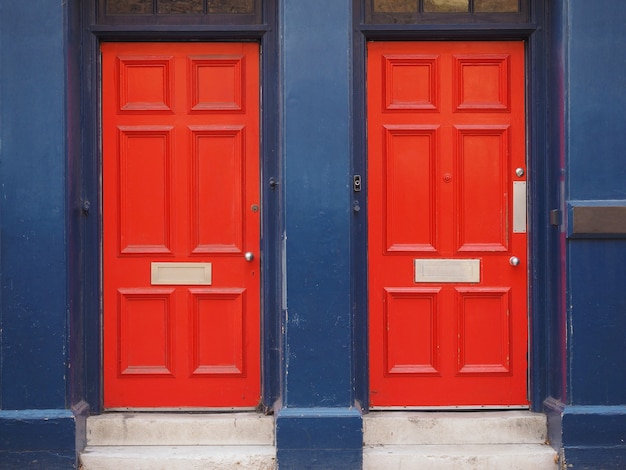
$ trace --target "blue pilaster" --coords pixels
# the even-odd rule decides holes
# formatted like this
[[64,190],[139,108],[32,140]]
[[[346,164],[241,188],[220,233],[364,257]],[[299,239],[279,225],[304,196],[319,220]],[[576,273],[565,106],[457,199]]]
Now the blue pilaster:
[[75,452],[74,435],[75,423],[71,412],[66,411],[68,332],[66,224],[66,132],[65,123],[66,101],[66,67],[64,41],[65,21],[65,2],[58,0],[42,0],[37,3],[0,1],[0,149],[0,286],[0,409],[0,460],[2,468],[71,468],[74,464]]
[[283,32],[280,45],[280,65],[282,104],[282,142],[285,213],[284,255],[285,259],[283,321],[284,328],[282,408],[277,415],[278,464],[281,469],[298,468],[361,468],[362,429],[360,413],[352,408],[354,398],[352,374],[352,335],[350,289],[350,249],[351,55],[351,0],[320,0],[313,2],[284,0],[280,3],[280,25]]
[[[568,291],[568,374],[567,403],[562,415],[562,439],[566,462],[574,468],[624,468],[626,464],[626,383],[626,297],[623,290],[626,280],[626,236],[602,232],[602,222],[597,233],[579,236],[574,233],[574,218],[570,210],[567,249]],[[626,144],[626,92],[626,56],[623,49],[626,39],[624,24],[626,3],[614,1],[600,1],[593,4],[580,0],[571,0],[566,3],[566,86],[567,90],[565,139],[567,155],[567,194],[570,206],[626,206],[626,160],[623,155]]]

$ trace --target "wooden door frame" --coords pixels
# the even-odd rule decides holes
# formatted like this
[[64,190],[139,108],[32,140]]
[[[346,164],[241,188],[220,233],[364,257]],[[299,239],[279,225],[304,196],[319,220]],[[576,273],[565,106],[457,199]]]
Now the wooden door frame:
[[376,25],[365,23],[363,0],[353,0],[353,20],[355,27],[353,39],[353,87],[354,91],[353,108],[353,174],[362,176],[364,192],[353,194],[353,205],[361,207],[352,219],[352,283],[355,371],[354,379],[356,399],[365,413],[369,408],[368,329],[367,228],[367,145],[366,75],[367,57],[367,42],[373,40],[398,40],[409,41],[432,40],[500,40],[523,40],[526,45],[525,69],[526,77],[526,120],[528,180],[528,249],[529,271],[528,276],[529,354],[528,397],[533,411],[542,411],[544,400],[552,395],[558,396],[562,385],[553,379],[547,366],[550,362],[552,336],[558,335],[559,326],[553,315],[559,310],[560,280],[558,250],[551,250],[558,242],[558,229],[549,226],[550,213],[559,207],[559,176],[558,163],[549,156],[548,81],[549,38],[546,33],[546,6],[544,0],[530,0],[530,22],[519,24]]
[[280,390],[280,274],[281,193],[274,182],[280,180],[278,154],[278,96],[277,33],[277,1],[262,1],[262,23],[254,25],[171,25],[166,27],[150,25],[96,25],[96,1],[71,0],[68,11],[70,37],[75,35],[69,61],[70,102],[68,106],[68,129],[81,129],[70,137],[68,173],[68,196],[73,205],[69,226],[70,249],[68,262],[71,270],[69,318],[73,338],[70,353],[73,375],[69,396],[77,414],[100,413],[103,407],[102,350],[102,201],[101,168],[102,151],[100,137],[101,120],[100,109],[100,43],[104,41],[181,41],[194,40],[217,41],[254,41],[260,43],[260,81],[261,85],[260,132],[261,250],[261,385],[262,409],[270,409],[279,396]]

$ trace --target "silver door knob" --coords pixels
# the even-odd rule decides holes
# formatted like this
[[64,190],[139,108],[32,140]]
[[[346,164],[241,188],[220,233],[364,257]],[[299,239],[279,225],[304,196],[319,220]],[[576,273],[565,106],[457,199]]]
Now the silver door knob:
[[249,262],[253,261],[254,257],[254,256],[253,252],[246,252],[244,255],[245,260]]
[[509,260],[510,265],[516,267],[514,266],[518,266],[520,262],[519,258],[512,256]]

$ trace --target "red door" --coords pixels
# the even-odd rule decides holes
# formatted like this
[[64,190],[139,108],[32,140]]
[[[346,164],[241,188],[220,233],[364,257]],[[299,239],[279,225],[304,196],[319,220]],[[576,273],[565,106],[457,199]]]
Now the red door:
[[252,43],[106,43],[102,45],[103,218],[104,312],[104,407],[246,407],[258,405],[260,395],[260,277],[259,250],[260,238],[259,185],[259,46]]
[[524,46],[522,42],[375,42],[368,46],[368,209],[370,396],[372,406],[444,406],[527,405],[527,273],[524,78]]

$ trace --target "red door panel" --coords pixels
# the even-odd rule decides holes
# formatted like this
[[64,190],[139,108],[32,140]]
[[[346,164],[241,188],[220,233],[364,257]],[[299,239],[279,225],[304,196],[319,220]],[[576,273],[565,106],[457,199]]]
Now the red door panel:
[[[104,316],[104,407],[248,407],[257,405],[260,395],[260,278],[258,257],[260,242],[259,197],[259,53],[257,44],[179,43],[103,43],[102,48],[103,215]],[[251,262],[243,258],[246,251],[257,254]]]
[[[523,42],[373,42],[368,45],[368,212],[370,401],[372,406],[446,406],[527,405],[527,247],[525,223],[513,210],[521,211],[525,221],[525,206],[514,205],[513,184],[525,182],[525,175],[516,175],[516,168],[525,169],[524,52]],[[511,264],[511,257],[517,257],[519,265]]]

